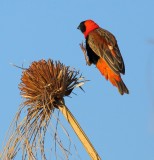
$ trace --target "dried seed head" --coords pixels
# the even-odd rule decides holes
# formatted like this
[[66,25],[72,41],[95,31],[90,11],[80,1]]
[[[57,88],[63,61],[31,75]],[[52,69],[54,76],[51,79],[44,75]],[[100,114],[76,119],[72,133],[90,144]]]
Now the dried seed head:
[[24,105],[31,106],[36,106],[39,108],[45,105],[46,105],[51,109],[53,109],[62,102],[63,102],[63,97],[66,96],[70,95],[70,94],[74,88],[78,86],[79,87],[84,84],[83,78],[80,75],[78,78],[79,72],[70,69],[70,67],[66,67],[66,66],[59,62],[55,62],[55,64],[51,59],[47,60],[49,61],[41,60],[37,62],[33,62],[29,68],[29,69],[23,71],[23,75],[21,79],[21,84],[20,82],[19,87],[21,91],[21,96],[25,98],[25,100]]

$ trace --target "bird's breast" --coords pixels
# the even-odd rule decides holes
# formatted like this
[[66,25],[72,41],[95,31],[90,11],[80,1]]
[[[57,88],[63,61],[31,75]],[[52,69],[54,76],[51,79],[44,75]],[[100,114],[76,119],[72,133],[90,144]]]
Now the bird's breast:
[[89,61],[94,64],[97,64],[98,60],[100,57],[96,54],[95,53],[90,47],[88,43],[86,43],[87,56],[89,57]]

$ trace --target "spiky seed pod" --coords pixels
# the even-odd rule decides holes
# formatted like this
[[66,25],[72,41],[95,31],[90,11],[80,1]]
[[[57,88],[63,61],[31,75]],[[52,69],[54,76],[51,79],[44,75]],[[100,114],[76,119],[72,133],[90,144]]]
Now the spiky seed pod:
[[83,79],[80,75],[78,78],[79,72],[70,69],[70,67],[66,67],[66,66],[59,62],[57,62],[53,63],[53,61],[49,59],[48,61],[42,60],[37,62],[33,62],[31,66],[27,70],[23,71],[23,75],[21,79],[21,83],[19,84],[19,88],[21,91],[21,96],[25,98],[24,106],[34,106],[34,103],[40,110],[42,106],[46,105],[48,109],[52,110],[53,109],[63,101],[64,96],[69,96],[72,91],[75,87],[83,85],[84,81],[82,81]]
[[[23,104],[20,107],[14,122],[15,130],[13,133],[10,133],[10,138],[7,143],[1,156],[4,159],[14,159],[18,151],[18,150],[22,149],[22,154],[23,160],[27,159],[37,159],[37,151],[39,148],[41,155],[42,159],[46,159],[44,148],[44,142],[46,131],[54,109],[59,107],[64,104],[64,96],[69,96],[75,87],[81,87],[85,81],[81,75],[79,75],[79,72],[64,65],[58,61],[54,62],[50,59],[48,61],[42,60],[33,62],[28,69],[23,70],[23,74],[21,78],[21,82],[19,85],[20,93],[24,100]],[[22,121],[19,121],[20,113],[21,115],[23,109],[27,111],[27,115],[23,119]]]
[[42,118],[40,119],[49,119],[51,115],[51,113],[54,109],[55,108],[62,103],[63,103],[63,100],[64,96],[69,96],[72,91],[76,86],[81,86],[85,82],[81,81],[83,80],[81,76],[78,77],[79,73],[79,72],[70,69],[70,67],[67,67],[61,63],[56,61],[55,64],[51,59],[47,60],[49,61],[41,60],[37,62],[33,62],[30,67],[26,70],[23,71],[23,75],[21,79],[21,83],[19,84],[19,88],[21,91],[21,96],[25,98],[24,105],[25,106],[31,106],[29,107],[28,108],[28,115],[34,115],[34,113],[39,113]]

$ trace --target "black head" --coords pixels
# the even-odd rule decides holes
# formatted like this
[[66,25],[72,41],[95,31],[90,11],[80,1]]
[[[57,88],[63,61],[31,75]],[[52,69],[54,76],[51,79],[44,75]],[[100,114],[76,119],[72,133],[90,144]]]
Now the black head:
[[84,23],[86,22],[84,21],[82,22],[81,22],[77,28],[77,29],[81,30],[82,34],[83,33],[86,31],[86,27]]

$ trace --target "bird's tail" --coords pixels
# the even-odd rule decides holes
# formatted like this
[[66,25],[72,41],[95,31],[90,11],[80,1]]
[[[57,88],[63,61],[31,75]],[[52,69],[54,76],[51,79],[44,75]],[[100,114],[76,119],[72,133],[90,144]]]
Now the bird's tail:
[[120,94],[123,95],[124,93],[129,94],[129,91],[124,83],[122,79],[119,81],[117,81],[115,80],[116,85]]

